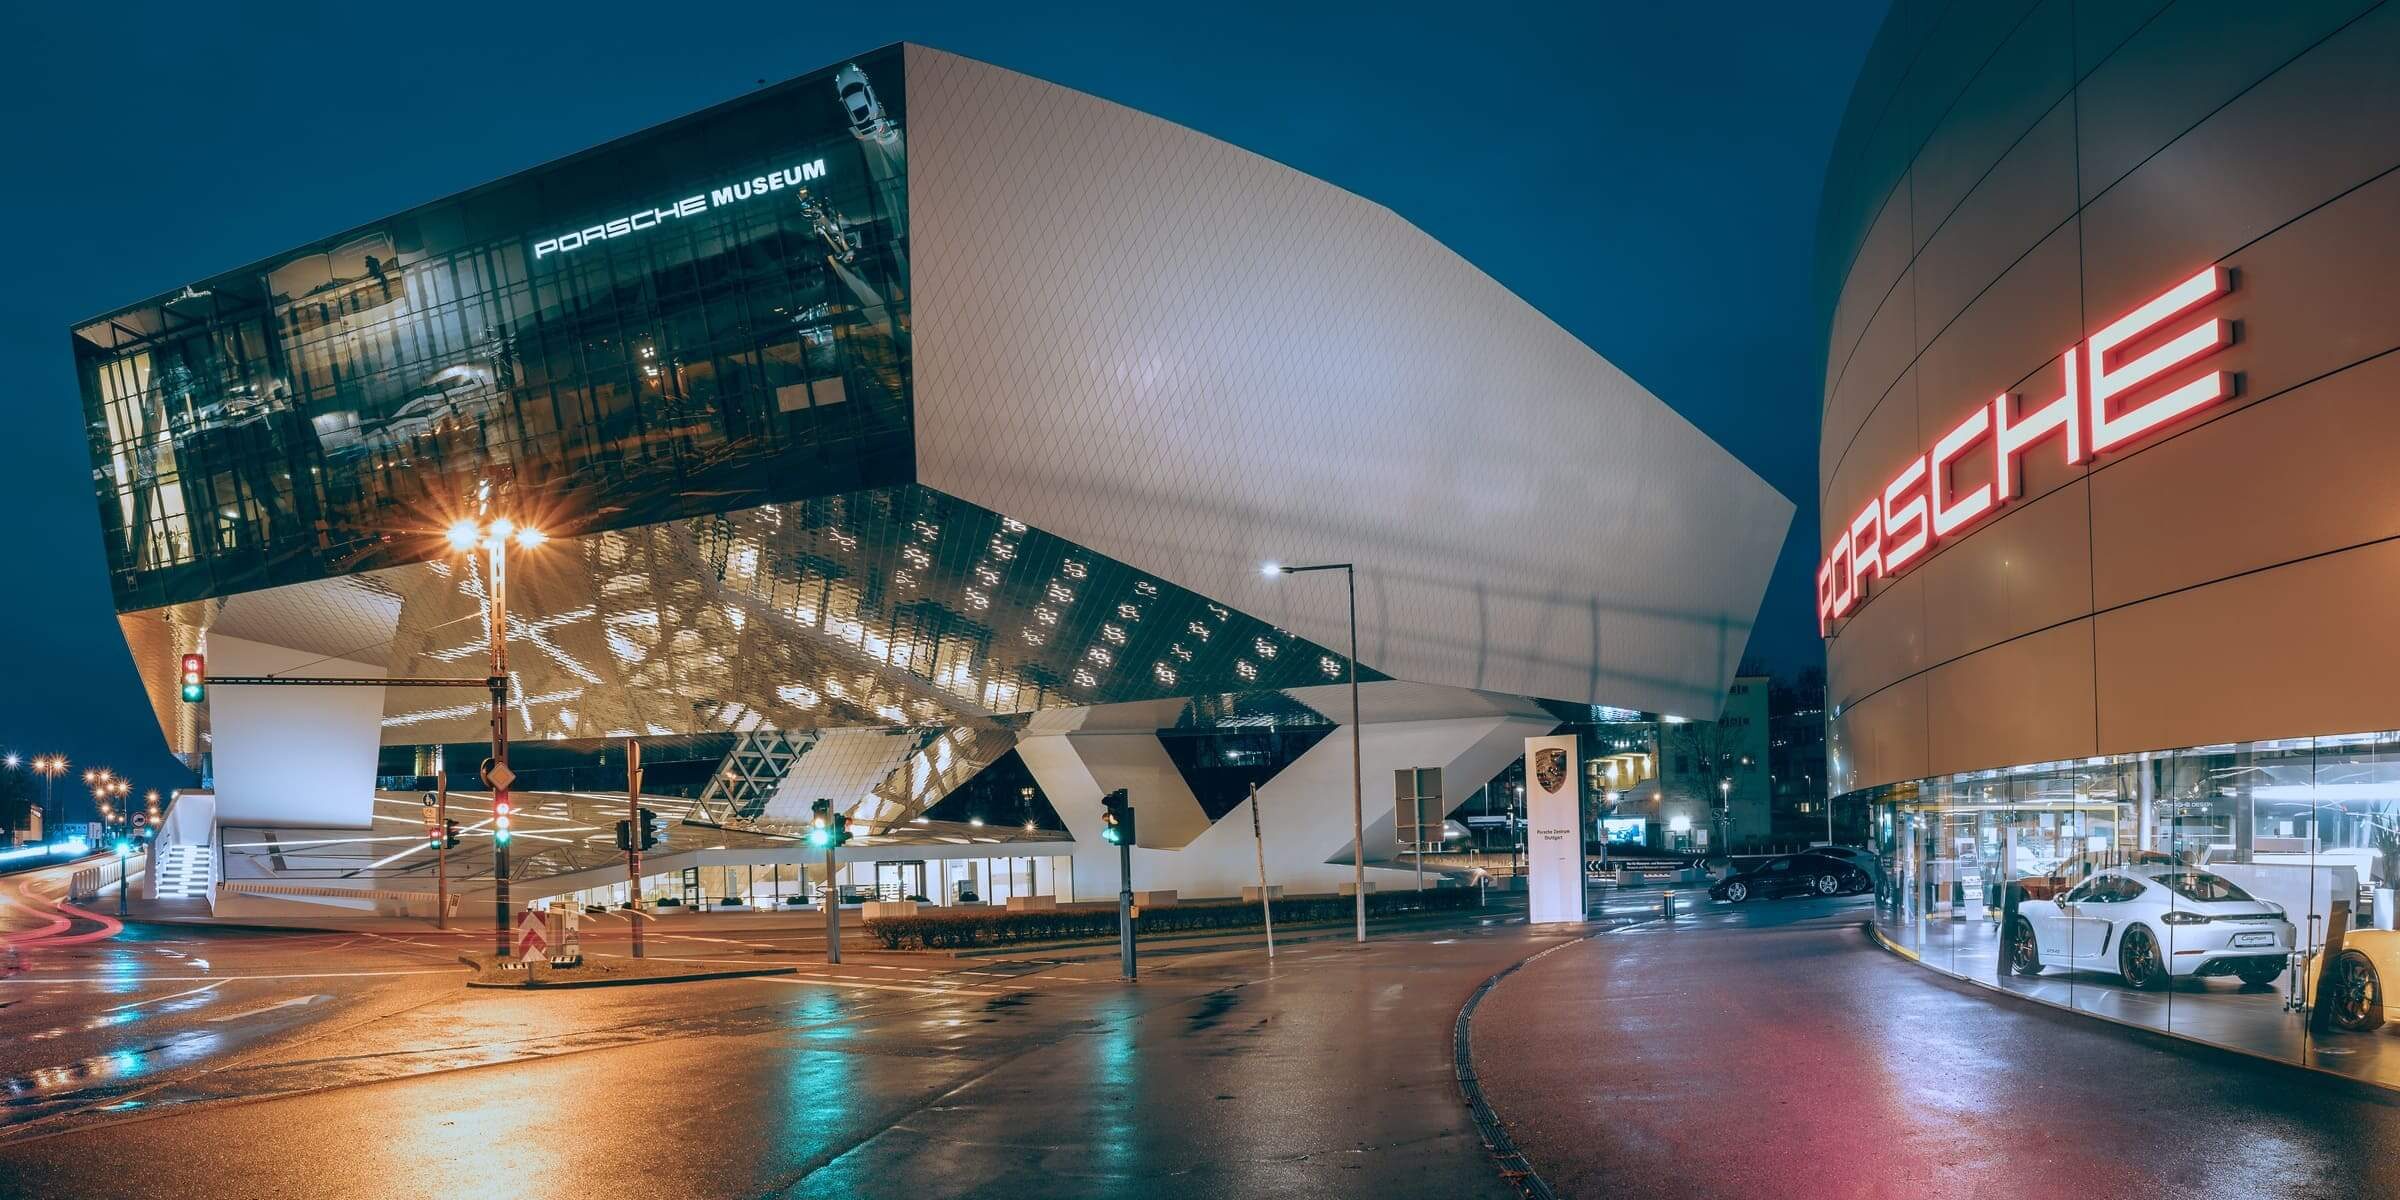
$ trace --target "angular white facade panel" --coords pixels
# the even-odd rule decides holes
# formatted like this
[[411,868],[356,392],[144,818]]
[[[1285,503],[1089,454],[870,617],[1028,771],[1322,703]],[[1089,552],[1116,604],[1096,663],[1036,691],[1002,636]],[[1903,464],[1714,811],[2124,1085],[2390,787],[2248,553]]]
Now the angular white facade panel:
[[[223,824],[263,827],[365,828],[371,825],[385,688],[375,686],[221,686],[210,695],[216,813]],[[207,644],[212,672],[225,675],[318,674],[333,677],[372,678],[384,675],[381,666],[213,634]]]
[[1386,209],[1264,158],[1148,115],[1001,69],[909,46],[916,451],[920,482],[1052,532],[1339,650],[1349,636],[1338,577],[1261,578],[1262,561],[1357,563],[1361,659],[1398,679],[1688,714],[1716,711],[1742,652],[1793,505],[1623,373],[1489,277]]

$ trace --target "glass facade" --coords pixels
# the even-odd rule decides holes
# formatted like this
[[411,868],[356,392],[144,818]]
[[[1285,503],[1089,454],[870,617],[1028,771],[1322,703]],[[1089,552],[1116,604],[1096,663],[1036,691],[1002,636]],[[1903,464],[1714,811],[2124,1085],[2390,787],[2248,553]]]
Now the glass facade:
[[1875,919],[1885,940],[1922,961],[1978,982],[2157,1028],[2297,1061],[2400,1077],[2400,1054],[2383,1064],[2379,1039],[2360,1040],[2386,981],[2400,981],[2400,917],[2392,898],[2400,880],[2400,732],[2375,732],[2238,743],[1979,771],[1863,791],[1883,872]]
[[[1010,898],[1045,896],[1062,903],[1074,903],[1071,857],[1049,853],[883,860],[841,863],[834,874],[844,903],[911,900],[942,907],[964,904],[1003,907]],[[822,865],[763,863],[696,867],[644,876],[639,894],[643,906],[655,911],[661,903],[718,911],[730,908],[769,911],[822,903],[827,886]],[[561,895],[549,903],[618,907],[629,903],[630,884],[618,882]]]
[[570,534],[906,481],[912,472],[904,73],[894,47],[107,315],[73,331],[99,505],[121,612],[430,558],[446,521],[483,480],[507,491],[510,509]]

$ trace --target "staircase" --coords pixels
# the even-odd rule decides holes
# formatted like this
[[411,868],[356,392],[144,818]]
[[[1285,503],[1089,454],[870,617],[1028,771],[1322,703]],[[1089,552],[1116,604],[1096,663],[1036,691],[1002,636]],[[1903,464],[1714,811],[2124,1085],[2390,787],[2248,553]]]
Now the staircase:
[[160,900],[208,900],[213,888],[213,848],[210,844],[177,843],[159,847],[156,856],[156,898]]

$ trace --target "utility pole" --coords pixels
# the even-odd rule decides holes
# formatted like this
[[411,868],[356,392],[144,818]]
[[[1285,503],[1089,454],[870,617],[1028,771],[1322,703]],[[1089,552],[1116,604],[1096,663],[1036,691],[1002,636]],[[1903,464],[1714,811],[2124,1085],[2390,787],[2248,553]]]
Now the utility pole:
[[642,772],[639,741],[629,736],[625,741],[627,773],[628,823],[627,853],[629,922],[631,926],[631,953],[636,960],[645,957],[643,921],[647,918],[641,908],[642,847],[646,834],[646,823],[639,804]]
[[1263,850],[1263,836],[1257,784],[1253,782],[1250,786],[1250,799],[1253,822],[1254,842],[1256,846],[1261,910],[1265,933],[1267,955],[1271,961],[1275,955],[1272,925],[1271,898]]

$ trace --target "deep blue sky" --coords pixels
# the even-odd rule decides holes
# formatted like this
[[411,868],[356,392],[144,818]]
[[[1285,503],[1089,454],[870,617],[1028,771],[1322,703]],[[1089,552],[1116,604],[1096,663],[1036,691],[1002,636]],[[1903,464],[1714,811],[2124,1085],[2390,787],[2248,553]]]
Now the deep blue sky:
[[1822,348],[1806,301],[1818,191],[1835,124],[1884,7],[1878,0],[1718,3],[1065,5],[957,3],[663,3],[316,5],[274,4],[10,4],[0,27],[14,53],[0,84],[4,288],[0,288],[0,377],[13,380],[0,456],[6,686],[0,688],[0,747],[61,752],[163,788],[185,781],[162,745],[113,620],[67,339],[70,324],[114,307],[888,43],[915,40],[1045,78],[1208,132],[1385,204],[1452,247],[1647,385],[1801,506],[1752,648],[1778,669],[1821,663],[1812,607],[1816,424]]

